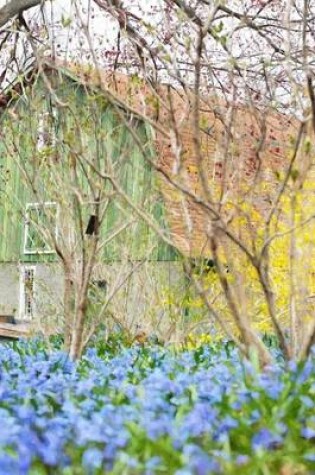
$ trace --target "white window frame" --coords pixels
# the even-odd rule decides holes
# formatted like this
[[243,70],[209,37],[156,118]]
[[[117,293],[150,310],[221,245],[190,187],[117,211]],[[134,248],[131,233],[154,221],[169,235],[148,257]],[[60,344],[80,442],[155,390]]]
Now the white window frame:
[[41,249],[28,249],[27,246],[28,236],[30,224],[29,219],[29,210],[32,209],[47,208],[45,207],[55,208],[56,210],[55,235],[55,239],[58,239],[58,206],[56,202],[41,202],[43,203],[36,202],[31,203],[27,203],[26,206],[25,216],[24,237],[23,254],[27,255],[44,254],[54,254],[56,249],[51,248],[43,250]]
[[[36,266],[32,265],[26,265],[28,264],[20,266],[20,287],[19,310],[19,315],[21,320],[25,320],[29,321],[33,319],[36,315],[36,297],[35,299],[36,293]],[[25,280],[26,272],[33,272],[32,279],[32,288],[31,292],[32,294],[30,302],[30,307],[31,311],[27,308],[26,301],[26,285],[25,287],[26,278]]]

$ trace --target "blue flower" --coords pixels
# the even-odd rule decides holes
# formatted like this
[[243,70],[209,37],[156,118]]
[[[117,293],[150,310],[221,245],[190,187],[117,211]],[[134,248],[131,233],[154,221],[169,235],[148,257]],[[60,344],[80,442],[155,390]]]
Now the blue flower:
[[311,462],[315,462],[315,453],[308,453],[306,454],[305,454],[303,458],[307,461]]
[[252,447],[255,449],[261,448],[268,449],[276,448],[277,446],[281,445],[282,441],[282,439],[279,435],[272,433],[269,429],[265,428],[262,428],[259,432],[254,435],[252,439]]
[[314,429],[310,427],[303,427],[301,431],[301,436],[306,439],[310,439],[315,440],[315,429]]
[[[166,443],[168,450],[173,451],[176,475],[200,475],[221,472],[221,464],[235,464],[236,470],[248,462],[248,456],[239,452],[235,438],[242,428],[239,424],[247,424],[247,430],[242,433],[242,451],[249,453],[250,449],[272,450],[281,445],[285,449],[284,441],[291,428],[291,416],[303,443],[305,465],[313,463],[312,442],[315,437],[312,396],[315,390],[315,357],[303,365],[295,365],[290,369],[277,363],[266,372],[256,374],[250,363],[246,363],[245,373],[235,349],[228,360],[224,351],[213,352],[208,348],[198,352],[174,352],[165,348],[123,349],[118,356],[105,355],[102,359],[91,349],[78,363],[70,362],[63,353],[37,349],[34,343],[23,342],[20,353],[4,346],[0,357],[0,475],[30,475],[34,463],[48,467],[56,471],[81,462],[84,472],[91,475],[98,471],[109,471],[117,465],[149,475],[163,471],[168,465],[168,451],[159,451],[160,444]],[[270,417],[272,425],[260,428],[255,435],[252,429]],[[293,416],[288,411],[296,400],[300,403]],[[279,399],[275,414],[270,399]],[[137,426],[141,432],[139,441],[133,431]],[[225,443],[230,438],[233,443],[227,452]],[[289,395],[283,398],[288,388],[288,381],[292,386]],[[141,453],[142,444],[146,449]]]
[[0,454],[0,475],[23,475],[28,472],[21,472],[20,469],[20,465],[17,457],[11,456],[7,454]]
[[249,462],[249,458],[248,455],[238,455],[236,459],[236,464],[239,465],[245,465]]
[[199,447],[194,444],[190,444],[184,447],[183,455],[186,459],[187,467],[192,470],[195,475],[208,475],[211,473],[216,473],[220,471],[220,466],[218,462],[214,458],[210,456]]
[[102,467],[103,459],[104,458],[102,450],[99,449],[94,447],[90,447],[85,450],[83,454],[82,460],[82,464],[85,469],[86,469],[87,473],[93,473],[94,469],[99,469]]

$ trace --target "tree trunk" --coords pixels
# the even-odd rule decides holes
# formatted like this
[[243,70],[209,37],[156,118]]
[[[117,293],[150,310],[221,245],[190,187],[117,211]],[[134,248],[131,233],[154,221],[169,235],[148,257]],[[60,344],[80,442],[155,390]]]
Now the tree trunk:
[[83,346],[83,340],[84,322],[86,314],[87,301],[87,297],[85,295],[81,301],[76,313],[74,322],[74,326],[71,333],[71,339],[69,353],[70,358],[73,360],[80,358],[82,352]]
[[65,268],[64,277],[64,348],[67,353],[70,349],[71,337],[71,330],[73,325],[74,313],[73,289],[73,283],[71,279],[71,275],[69,270]]
[[33,7],[39,5],[43,3],[43,0],[12,0],[4,5],[0,10],[0,27],[4,26],[8,21],[14,17]]

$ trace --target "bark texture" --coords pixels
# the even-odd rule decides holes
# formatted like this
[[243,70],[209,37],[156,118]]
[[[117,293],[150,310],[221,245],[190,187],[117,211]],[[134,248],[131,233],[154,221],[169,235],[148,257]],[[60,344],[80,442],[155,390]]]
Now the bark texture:
[[0,28],[4,26],[8,21],[32,7],[39,5],[44,1],[42,0],[12,0],[9,2],[0,9]]

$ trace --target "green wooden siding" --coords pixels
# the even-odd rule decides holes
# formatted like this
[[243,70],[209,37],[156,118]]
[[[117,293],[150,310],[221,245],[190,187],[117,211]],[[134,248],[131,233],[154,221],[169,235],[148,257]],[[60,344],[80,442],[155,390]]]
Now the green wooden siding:
[[[23,254],[26,203],[41,202],[58,202],[63,222],[77,230],[86,228],[95,207],[94,197],[99,193],[102,197],[104,216],[101,229],[102,239],[107,240],[116,230],[128,226],[104,247],[101,254],[106,262],[123,259],[137,260],[147,258],[151,260],[173,260],[177,258],[176,250],[161,240],[146,222],[142,220],[115,191],[110,181],[101,177],[95,172],[94,167],[104,174],[113,174],[116,181],[133,203],[147,213],[167,232],[163,202],[157,186],[155,174],[133,137],[120,118],[124,111],[118,111],[108,104],[97,91],[91,92],[78,83],[64,76],[59,76],[56,92],[59,102],[70,103],[70,107],[57,107],[55,117],[51,113],[55,98],[49,95],[39,79],[1,116],[0,157],[0,262],[18,261],[33,262],[55,260],[55,254]],[[144,152],[154,159],[154,151],[149,127],[137,119],[124,115],[124,120],[131,122],[140,139]],[[38,142],[40,114],[45,110],[49,112],[50,127],[55,133],[55,143],[49,143],[38,151]],[[78,212],[71,212],[74,198],[80,200],[81,206]],[[34,190],[25,184],[27,180],[33,183]]]

